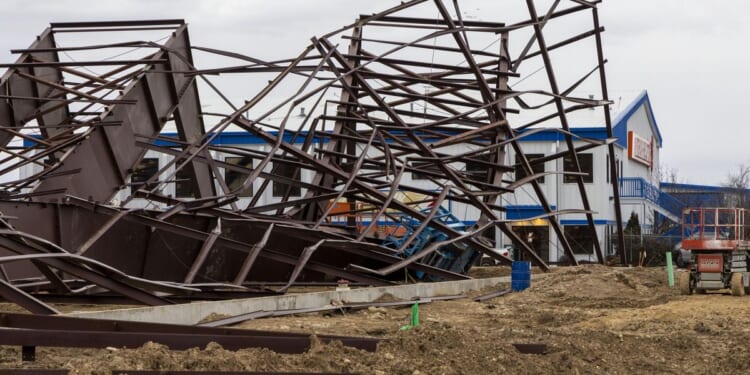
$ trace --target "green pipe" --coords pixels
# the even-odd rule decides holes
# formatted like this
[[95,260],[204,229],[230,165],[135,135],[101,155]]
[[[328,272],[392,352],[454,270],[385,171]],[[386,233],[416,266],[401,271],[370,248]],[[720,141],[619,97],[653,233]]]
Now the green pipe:
[[672,261],[672,255],[671,251],[667,251],[666,254],[666,261],[667,267],[668,281],[669,287],[674,287],[674,271]]
[[411,327],[415,327],[419,326],[419,304],[415,302],[412,306],[411,323]]

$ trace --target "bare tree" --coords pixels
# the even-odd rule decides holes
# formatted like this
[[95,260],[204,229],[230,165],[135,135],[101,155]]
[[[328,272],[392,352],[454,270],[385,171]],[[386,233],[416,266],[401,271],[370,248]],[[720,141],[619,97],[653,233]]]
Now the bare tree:
[[680,183],[684,183],[684,180],[679,178],[679,173],[678,169],[669,167],[666,163],[661,163],[657,172],[658,174],[658,180],[661,182],[665,182],[675,184]]
[[750,200],[747,193],[750,186],[750,165],[746,164],[739,164],[735,170],[728,173],[727,180],[721,185],[732,190],[725,195],[725,205],[729,207],[736,207],[749,208]]

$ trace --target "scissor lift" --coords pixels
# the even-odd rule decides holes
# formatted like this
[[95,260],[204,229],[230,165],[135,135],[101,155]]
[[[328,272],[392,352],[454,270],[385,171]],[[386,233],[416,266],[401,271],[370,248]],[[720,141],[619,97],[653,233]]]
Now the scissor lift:
[[750,292],[748,270],[750,251],[750,211],[742,208],[688,208],[682,211],[682,248],[690,251],[692,259],[691,265],[688,271],[681,274],[680,281],[681,294],[704,293],[708,290],[730,289],[733,296],[741,296]]

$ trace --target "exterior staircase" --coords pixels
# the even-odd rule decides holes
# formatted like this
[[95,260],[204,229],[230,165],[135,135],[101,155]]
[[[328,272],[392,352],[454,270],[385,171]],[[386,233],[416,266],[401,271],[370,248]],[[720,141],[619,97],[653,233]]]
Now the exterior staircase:
[[669,194],[661,191],[659,188],[649,183],[644,178],[622,178],[619,180],[620,190],[620,197],[626,199],[630,198],[643,199],[652,203],[654,210],[674,223],[679,223],[683,208],[687,206],[681,201]]

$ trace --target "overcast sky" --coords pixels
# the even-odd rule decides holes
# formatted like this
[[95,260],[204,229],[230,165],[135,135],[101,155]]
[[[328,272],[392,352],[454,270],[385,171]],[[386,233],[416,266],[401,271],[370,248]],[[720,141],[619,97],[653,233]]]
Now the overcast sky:
[[[648,90],[657,122],[664,140],[661,156],[663,164],[676,171],[680,182],[713,185],[725,182],[728,173],[740,164],[750,164],[750,125],[746,114],[750,99],[750,55],[747,44],[750,39],[750,1],[744,0],[606,0],[600,5],[601,23],[605,26],[604,51],[610,63],[606,65],[610,96],[614,100],[631,98],[643,89]],[[108,1],[21,0],[3,2],[3,10],[0,14],[0,61],[7,63],[16,60],[8,51],[13,48],[25,48],[50,22],[174,18],[184,18],[189,24],[192,44],[235,51],[267,60],[295,56],[308,44],[310,37],[322,34],[352,22],[360,14],[369,14],[400,3],[395,1],[312,0],[280,1],[176,1],[128,0]],[[519,0],[461,1],[461,9],[466,18],[488,21],[517,21],[523,16],[528,16],[525,1]],[[542,10],[549,1],[539,1]]]

